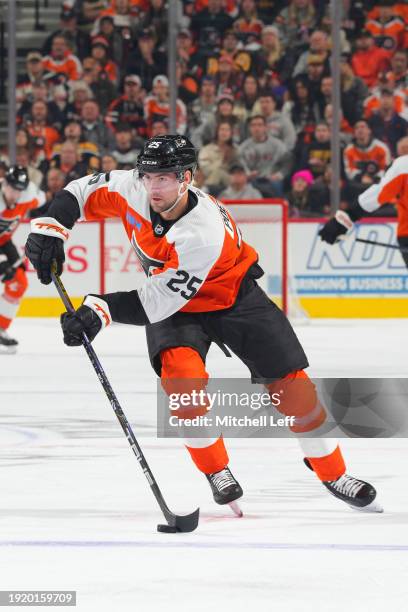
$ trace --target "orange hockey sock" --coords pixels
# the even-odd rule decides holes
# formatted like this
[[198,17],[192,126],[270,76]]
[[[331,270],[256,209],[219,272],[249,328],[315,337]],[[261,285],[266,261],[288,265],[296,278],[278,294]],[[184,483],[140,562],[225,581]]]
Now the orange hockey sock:
[[330,454],[320,457],[307,457],[309,462],[317,476],[322,481],[331,481],[336,480],[346,472],[346,468],[343,456],[339,446],[337,445],[335,449]]
[[223,438],[219,437],[214,443],[206,447],[200,448],[195,448],[186,445],[186,447],[189,452],[194,463],[201,472],[208,474],[214,473],[220,471],[228,465],[229,458],[226,450]]

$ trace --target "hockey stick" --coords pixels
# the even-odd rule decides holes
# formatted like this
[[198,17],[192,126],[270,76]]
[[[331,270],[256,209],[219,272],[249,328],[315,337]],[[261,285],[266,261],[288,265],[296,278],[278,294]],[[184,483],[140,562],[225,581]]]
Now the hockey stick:
[[[170,511],[165,501],[157,483],[140,447],[128,421],[124,413],[105,373],[93,347],[85,333],[82,333],[82,343],[112,407],[116,415],[130,445],[137,459],[159,505],[167,522],[167,525],[157,525],[158,531],[171,533],[176,532],[191,532],[197,528],[199,519],[199,508],[189,515],[177,515]],[[53,261],[51,276],[60,297],[67,311],[71,313],[75,311],[74,307],[60,278],[56,271],[56,263]]]
[[398,250],[402,253],[408,253],[408,247],[402,247],[398,245],[388,244],[389,243],[378,242],[366,239],[356,238],[355,241],[358,242],[372,245],[377,246],[394,249],[394,250]]

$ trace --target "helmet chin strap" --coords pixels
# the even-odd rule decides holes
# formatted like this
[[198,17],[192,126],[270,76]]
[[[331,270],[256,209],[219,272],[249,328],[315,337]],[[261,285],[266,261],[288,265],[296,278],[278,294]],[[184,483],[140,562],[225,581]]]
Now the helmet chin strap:
[[184,191],[181,191],[184,183],[180,183],[178,191],[178,195],[176,199],[172,205],[170,205],[170,207],[163,211],[162,212],[168,213],[175,209],[176,205],[177,206],[181,199],[185,194],[188,190],[188,184]]

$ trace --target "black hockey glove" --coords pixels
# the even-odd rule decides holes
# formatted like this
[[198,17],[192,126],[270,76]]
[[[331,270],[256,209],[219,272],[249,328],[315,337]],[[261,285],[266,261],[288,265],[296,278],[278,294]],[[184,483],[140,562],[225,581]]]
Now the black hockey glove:
[[348,214],[344,211],[337,211],[336,215],[328,221],[318,233],[322,240],[330,244],[333,244],[346,237],[345,235],[351,231],[353,227],[353,222]]
[[7,259],[6,261],[2,261],[0,264],[0,282],[6,282],[13,279],[16,273],[17,268],[12,266]]
[[50,284],[52,280],[51,275],[51,265],[54,259],[57,264],[57,275],[62,274],[63,264],[65,260],[64,243],[69,238],[69,231],[61,224],[53,218],[47,217],[34,219],[31,223],[31,232],[28,237],[25,248],[26,254],[36,271],[40,282],[44,284]]
[[91,343],[98,333],[111,322],[111,318],[108,305],[102,298],[90,295],[86,297],[84,303],[73,313],[63,313],[60,320],[64,338],[64,343],[69,346],[80,346],[82,343],[82,334],[85,332]]

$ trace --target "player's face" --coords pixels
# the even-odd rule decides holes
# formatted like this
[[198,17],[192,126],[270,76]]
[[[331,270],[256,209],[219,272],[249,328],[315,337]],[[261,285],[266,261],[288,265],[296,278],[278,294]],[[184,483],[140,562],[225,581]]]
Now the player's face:
[[175,173],[167,173],[163,174],[155,173],[145,173],[142,180],[149,197],[151,206],[155,212],[159,213],[164,212],[173,204],[179,195],[180,183],[177,179]]
[[14,188],[5,181],[3,181],[2,186],[2,190],[4,198],[8,207],[14,207],[18,200],[21,194],[20,190]]

